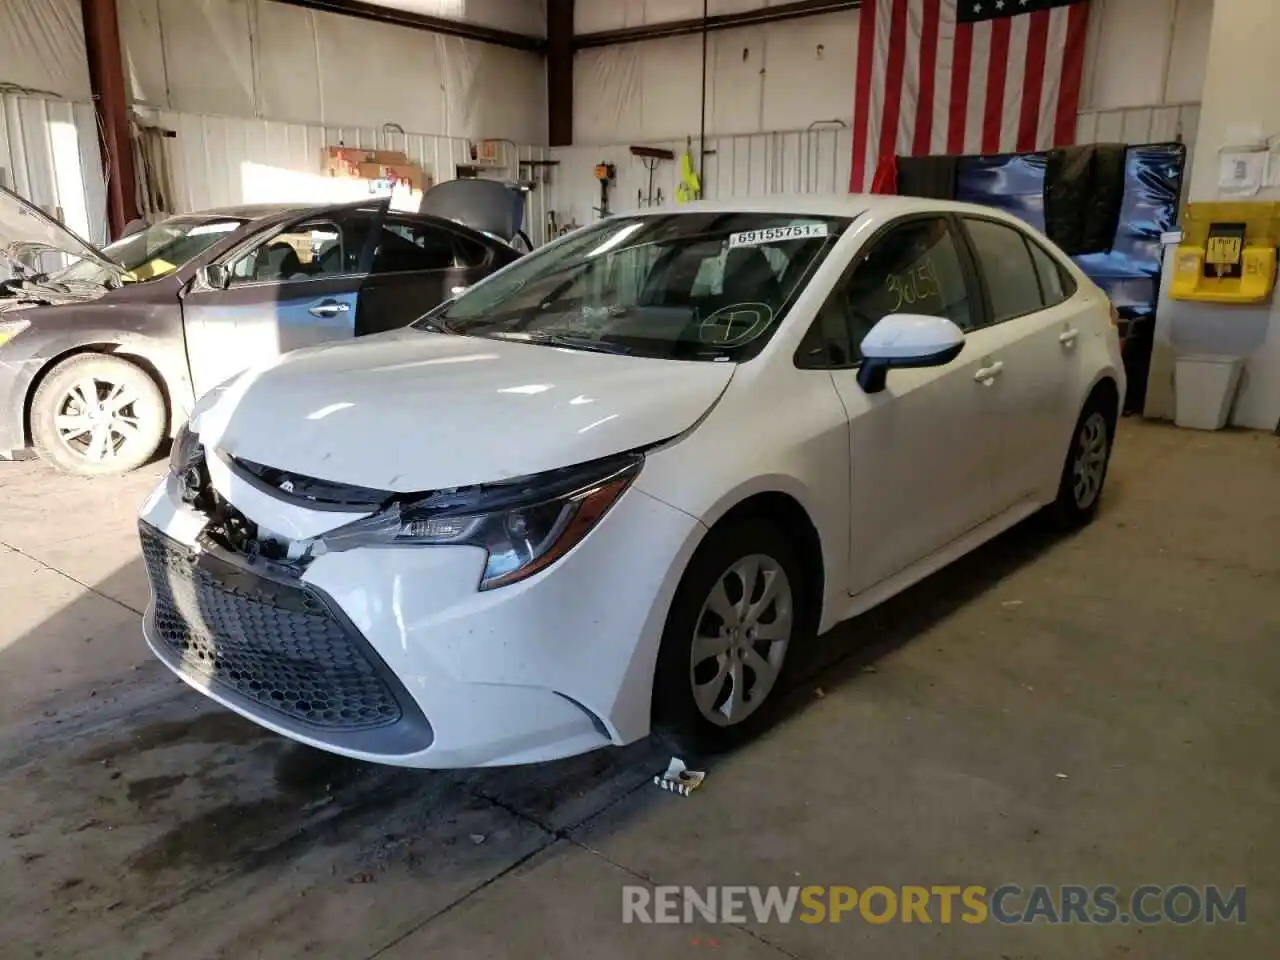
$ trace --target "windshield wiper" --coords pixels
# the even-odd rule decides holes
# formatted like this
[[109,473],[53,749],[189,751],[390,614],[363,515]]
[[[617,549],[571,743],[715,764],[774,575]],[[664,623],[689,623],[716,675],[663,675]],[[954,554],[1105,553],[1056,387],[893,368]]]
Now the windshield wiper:
[[532,334],[508,334],[504,332],[495,332],[481,335],[520,343],[526,343],[541,346],[553,346],[582,351],[621,355],[630,355],[634,351],[620,344],[569,334],[536,333]]

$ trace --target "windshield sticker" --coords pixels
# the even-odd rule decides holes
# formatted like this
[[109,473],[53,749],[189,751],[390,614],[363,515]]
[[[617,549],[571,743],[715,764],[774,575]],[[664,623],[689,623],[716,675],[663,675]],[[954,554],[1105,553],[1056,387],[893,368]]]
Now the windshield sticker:
[[714,312],[701,321],[698,328],[698,338],[701,343],[718,347],[734,347],[750,342],[767,329],[773,317],[773,312],[770,306],[764,303],[743,303],[723,308]]
[[747,246],[758,246],[764,244],[828,236],[828,225],[824,223],[803,223],[786,226],[773,227],[730,234],[729,239],[729,249]]

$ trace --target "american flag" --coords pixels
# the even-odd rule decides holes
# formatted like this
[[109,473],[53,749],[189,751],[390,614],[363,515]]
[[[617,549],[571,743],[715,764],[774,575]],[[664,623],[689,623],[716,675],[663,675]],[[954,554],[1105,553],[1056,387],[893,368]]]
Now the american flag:
[[1072,144],[1074,139],[1085,55],[1089,0],[864,0],[860,12],[856,66],[851,193],[869,189],[879,163],[895,155],[987,154],[1031,151]]

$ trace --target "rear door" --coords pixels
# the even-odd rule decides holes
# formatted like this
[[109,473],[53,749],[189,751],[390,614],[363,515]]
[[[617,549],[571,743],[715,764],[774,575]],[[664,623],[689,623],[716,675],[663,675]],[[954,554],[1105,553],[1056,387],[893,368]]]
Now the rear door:
[[393,212],[386,215],[379,232],[371,269],[362,286],[354,333],[358,336],[406,326],[440,303],[456,295],[491,271],[495,253],[488,246],[435,218]]
[[271,360],[293,349],[353,337],[363,282],[371,261],[386,201],[316,209],[267,228],[217,260],[229,269],[230,281],[227,289],[211,289],[195,279],[186,291],[182,304],[188,356],[196,398],[213,386],[248,367]]
[[1000,368],[990,390],[1000,422],[1001,447],[992,474],[1000,509],[1007,509],[1056,485],[1066,451],[1063,445],[1076,415],[1072,402],[1078,364],[1079,304],[1073,304],[1069,292],[1074,290],[1070,277],[1038,243],[1022,229],[999,220],[966,215],[961,218],[984,284],[990,308],[992,353]]

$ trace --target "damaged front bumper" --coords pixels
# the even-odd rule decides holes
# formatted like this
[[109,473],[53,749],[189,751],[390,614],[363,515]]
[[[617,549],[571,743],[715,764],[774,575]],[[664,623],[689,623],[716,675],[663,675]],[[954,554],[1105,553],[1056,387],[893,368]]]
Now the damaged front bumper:
[[[143,632],[160,659],[196,689],[256,722],[306,744],[363,760],[429,769],[542,762],[646,736],[653,668],[666,607],[653,601],[664,592],[666,570],[653,558],[678,554],[697,522],[634,488],[624,494],[595,531],[553,565],[524,581],[490,591],[477,590],[487,561],[485,551],[471,546],[368,547],[323,554],[302,567],[260,557],[251,559],[210,541],[208,517],[184,501],[180,480],[170,473],[142,507],[141,522],[152,593]],[[211,457],[212,483],[219,495],[258,525],[298,537],[313,537],[353,517],[285,502],[248,482]]]

